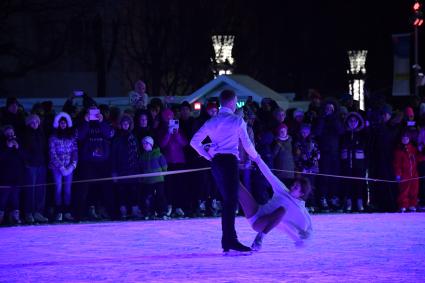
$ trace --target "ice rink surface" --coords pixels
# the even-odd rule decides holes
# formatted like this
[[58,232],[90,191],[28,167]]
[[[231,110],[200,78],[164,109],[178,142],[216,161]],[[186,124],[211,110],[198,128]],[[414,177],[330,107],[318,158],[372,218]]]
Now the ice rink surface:
[[[377,214],[342,214],[312,215],[314,235],[304,248],[296,248],[286,235],[277,230],[271,232],[265,239],[263,250],[248,256],[223,256],[220,247],[220,218],[204,218],[181,220],[155,221],[111,222],[91,224],[72,224],[7,227],[0,228],[0,282],[249,282],[425,282],[425,213],[395,214]],[[244,218],[238,216],[236,223],[239,238],[242,243],[250,245],[255,235]]]

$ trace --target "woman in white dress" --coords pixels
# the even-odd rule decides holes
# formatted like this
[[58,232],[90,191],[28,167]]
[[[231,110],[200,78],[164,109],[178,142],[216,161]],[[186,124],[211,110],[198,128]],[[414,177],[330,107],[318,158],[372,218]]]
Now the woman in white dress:
[[251,248],[257,251],[261,249],[264,236],[274,228],[279,228],[286,232],[290,238],[294,240],[296,246],[302,246],[305,239],[311,237],[312,229],[311,218],[305,207],[305,201],[312,190],[309,181],[305,178],[296,179],[290,189],[289,189],[273,174],[269,168],[259,156],[255,161],[265,177],[271,185],[274,192],[273,196],[268,202],[263,205],[259,205],[244,186],[240,183],[239,198],[240,203],[249,222],[254,230],[258,232]]

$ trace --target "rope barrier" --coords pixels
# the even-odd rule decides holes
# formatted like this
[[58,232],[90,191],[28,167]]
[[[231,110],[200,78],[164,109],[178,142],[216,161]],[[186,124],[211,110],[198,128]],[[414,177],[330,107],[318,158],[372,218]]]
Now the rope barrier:
[[[72,181],[72,184],[83,183],[89,183],[107,181],[115,181],[127,179],[131,179],[164,176],[178,174],[190,173],[209,170],[212,168],[210,167],[206,167],[202,168],[197,168],[193,169],[179,170],[160,172],[138,174],[122,176],[100,178],[92,179],[80,180]],[[297,171],[278,169],[270,169],[273,171],[280,172],[293,173],[307,175],[311,175],[335,178],[357,180],[371,182],[398,183],[408,182],[413,180],[417,180],[425,178],[425,176],[416,177],[407,179],[404,179],[399,181],[395,180],[389,180],[376,178],[360,177],[349,176],[329,174]],[[42,184],[32,185],[27,185],[17,186],[20,188],[31,188],[41,186],[48,186],[55,185],[55,183],[46,183]],[[12,188],[12,186],[0,186],[0,189],[7,188]]]
[[[212,168],[208,167],[203,168],[189,169],[183,170],[179,170],[160,172],[148,173],[129,175],[123,176],[109,177],[92,179],[80,180],[73,181],[71,182],[72,184],[81,183],[87,183],[107,181],[116,181],[126,179],[132,179],[148,177],[155,177],[162,176],[179,174],[196,172],[201,171],[209,170]],[[32,185],[27,185],[17,186],[20,188],[24,188],[40,186],[48,186],[55,185],[55,183],[46,183],[42,184]],[[11,188],[11,186],[0,186],[0,189],[5,188]]]
[[330,174],[316,173],[310,172],[294,171],[290,170],[274,169],[270,169],[273,171],[284,172],[291,173],[295,173],[311,175],[322,176],[335,178],[346,179],[360,180],[374,182],[398,183],[409,182],[407,181],[417,180],[425,178],[425,176],[416,177],[407,179],[399,180],[401,181],[393,180],[389,180],[376,178],[358,177],[352,176],[336,175]]

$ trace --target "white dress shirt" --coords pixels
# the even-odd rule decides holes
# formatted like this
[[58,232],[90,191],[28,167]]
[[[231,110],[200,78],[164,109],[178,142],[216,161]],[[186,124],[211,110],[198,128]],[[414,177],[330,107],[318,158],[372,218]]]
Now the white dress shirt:
[[[234,154],[239,160],[239,152],[238,148],[240,140],[243,147],[252,158],[256,158],[258,154],[247,133],[247,125],[243,118],[234,114],[230,108],[225,107],[221,107],[218,114],[207,121],[198,131],[193,137],[190,143],[193,148],[202,156],[208,160],[211,160],[215,154]],[[205,149],[202,142],[208,135],[212,142],[208,150]]]

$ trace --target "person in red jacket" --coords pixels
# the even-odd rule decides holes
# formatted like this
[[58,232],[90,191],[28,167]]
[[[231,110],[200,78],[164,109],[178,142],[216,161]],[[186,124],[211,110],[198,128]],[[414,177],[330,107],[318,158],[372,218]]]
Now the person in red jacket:
[[418,162],[424,159],[424,156],[419,154],[417,149],[410,141],[408,133],[407,132],[401,135],[401,143],[397,147],[394,154],[394,171],[398,182],[399,180],[399,193],[397,198],[397,202],[400,212],[406,212],[407,208],[410,212],[415,212],[418,200],[418,188],[419,184],[417,166]]

